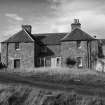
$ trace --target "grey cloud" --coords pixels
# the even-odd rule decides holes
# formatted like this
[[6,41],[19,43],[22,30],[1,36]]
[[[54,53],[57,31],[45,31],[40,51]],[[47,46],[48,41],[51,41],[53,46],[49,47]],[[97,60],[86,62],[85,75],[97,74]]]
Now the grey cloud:
[[17,15],[18,14],[10,13],[6,13],[5,16],[18,21],[23,21],[23,18]]
[[0,3],[9,3],[14,2],[12,3],[22,2],[20,3],[24,2],[23,3],[29,2],[36,3],[48,3],[48,0],[0,0]]

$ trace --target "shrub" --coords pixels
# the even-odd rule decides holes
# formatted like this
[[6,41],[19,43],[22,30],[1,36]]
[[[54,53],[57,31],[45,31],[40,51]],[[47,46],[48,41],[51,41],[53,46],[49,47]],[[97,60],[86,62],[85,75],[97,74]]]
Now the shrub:
[[6,68],[6,65],[1,62],[0,63],[0,69]]
[[66,60],[66,65],[69,66],[74,66],[76,64],[76,60],[73,58],[68,57]]

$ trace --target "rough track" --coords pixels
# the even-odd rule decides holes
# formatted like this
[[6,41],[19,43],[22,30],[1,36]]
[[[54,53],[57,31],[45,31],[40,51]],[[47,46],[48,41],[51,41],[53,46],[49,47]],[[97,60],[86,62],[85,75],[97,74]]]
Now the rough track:
[[[14,73],[13,74],[11,73],[4,72],[0,72],[0,82],[3,83],[17,83],[21,84],[20,83],[33,86],[40,88],[48,89],[53,90],[54,90],[69,91],[67,92],[72,91],[74,91],[80,94],[95,95],[105,96],[105,89],[104,85],[102,86],[97,86],[85,84],[81,84],[82,83],[79,81],[75,81],[71,83],[67,84],[63,84],[53,83],[42,81],[37,80],[27,77],[29,78],[22,76],[18,75]],[[79,83],[80,82],[80,85]]]

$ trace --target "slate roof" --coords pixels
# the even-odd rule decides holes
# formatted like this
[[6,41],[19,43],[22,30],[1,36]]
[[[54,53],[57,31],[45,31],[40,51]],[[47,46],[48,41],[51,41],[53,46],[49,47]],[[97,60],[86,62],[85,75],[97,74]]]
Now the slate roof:
[[80,40],[84,41],[87,40],[96,40],[88,34],[81,30],[82,29],[77,28],[75,29],[70,33],[68,33],[65,37],[60,40],[63,41],[75,41]]
[[22,30],[12,36],[8,39],[2,42],[7,42],[11,43],[16,42],[33,42],[34,41],[30,36],[25,30]]
[[76,28],[78,29],[76,29],[70,33],[51,33],[37,34],[30,34],[28,33],[24,30],[22,30],[12,36],[8,39],[2,42],[9,42],[7,43],[18,42],[32,42],[36,41],[38,44],[45,45],[55,45],[60,44],[61,41],[69,41],[84,40],[94,40],[93,36],[92,38],[91,36],[80,29]]
[[103,45],[105,45],[105,39],[98,39],[98,42]]
[[32,37],[34,40],[37,40],[37,42],[40,41],[43,43],[41,44],[50,45],[55,45],[60,44],[61,39],[68,33],[46,33],[44,34],[33,34]]

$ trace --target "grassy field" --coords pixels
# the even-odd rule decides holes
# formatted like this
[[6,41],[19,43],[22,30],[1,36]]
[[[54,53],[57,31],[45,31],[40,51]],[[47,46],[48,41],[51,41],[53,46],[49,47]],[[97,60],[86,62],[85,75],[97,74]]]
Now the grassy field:
[[28,86],[21,84],[0,84],[0,105],[105,105],[105,97],[97,96],[98,95],[92,96],[84,95],[80,95],[74,92],[75,91],[69,92],[65,92],[49,90],[41,89],[34,87]]
[[87,94],[96,95],[105,96],[105,74],[101,72],[98,72],[90,70],[77,69],[63,68],[40,68],[36,69],[33,69],[29,72],[23,72],[26,70],[22,70],[22,72],[18,71],[19,72],[9,71],[8,72],[2,71],[0,73],[0,82],[3,83],[18,83],[25,84],[33,86],[40,88],[55,90],[71,91],[75,91],[80,94]]
[[[50,82],[68,84],[74,82],[74,81],[78,84],[96,85],[98,86],[98,85],[102,86],[101,85],[103,86],[105,82],[105,73],[101,72],[98,72],[94,70],[85,69],[84,71],[84,69],[80,69],[66,68],[36,68],[38,69],[22,70],[15,70],[11,71],[11,73],[23,76],[24,77],[34,80],[34,79],[37,80]],[[10,71],[9,69],[8,71]],[[17,71],[19,72],[16,72]]]

